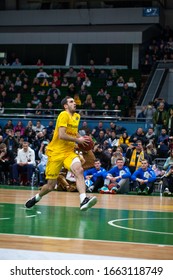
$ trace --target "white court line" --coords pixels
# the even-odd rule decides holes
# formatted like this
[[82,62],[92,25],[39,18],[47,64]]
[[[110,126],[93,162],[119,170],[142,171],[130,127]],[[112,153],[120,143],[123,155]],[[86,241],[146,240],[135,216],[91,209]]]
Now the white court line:
[[113,220],[108,222],[108,224],[114,227],[115,227],[127,230],[136,231],[148,233],[162,234],[169,235],[173,235],[173,233],[167,232],[162,232],[156,231],[146,230],[138,229],[127,227],[121,226],[113,223],[122,221],[137,220],[166,220],[164,219],[169,220],[173,220],[173,218],[150,218],[146,217],[148,218],[133,218],[119,219]]

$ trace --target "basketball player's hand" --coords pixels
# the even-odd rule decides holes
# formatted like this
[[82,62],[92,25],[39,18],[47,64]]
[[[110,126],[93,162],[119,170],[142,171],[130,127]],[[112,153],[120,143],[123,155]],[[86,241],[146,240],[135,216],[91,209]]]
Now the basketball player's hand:
[[87,147],[87,143],[88,145],[90,141],[88,141],[90,140],[84,137],[80,137],[76,139],[78,140],[76,142],[79,144],[81,144],[85,146],[86,145]]

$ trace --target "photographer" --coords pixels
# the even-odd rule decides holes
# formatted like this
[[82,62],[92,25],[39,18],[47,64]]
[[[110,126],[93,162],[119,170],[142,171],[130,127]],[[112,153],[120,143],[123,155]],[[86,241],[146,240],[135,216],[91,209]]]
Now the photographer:
[[19,144],[16,138],[13,130],[11,129],[6,129],[6,133],[7,135],[4,140],[5,145],[6,143],[7,148],[9,151],[13,151],[14,156],[18,155],[17,154],[17,151]]
[[14,164],[14,156],[13,152],[8,150],[6,145],[5,143],[1,143],[0,146],[0,182],[2,183],[6,183],[10,184],[10,183],[12,180],[12,164]]

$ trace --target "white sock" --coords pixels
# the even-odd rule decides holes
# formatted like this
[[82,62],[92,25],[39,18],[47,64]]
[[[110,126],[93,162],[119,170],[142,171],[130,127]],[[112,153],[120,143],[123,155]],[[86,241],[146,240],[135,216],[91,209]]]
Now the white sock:
[[82,203],[86,196],[86,193],[82,193],[81,195],[80,193],[80,203]]
[[35,199],[36,197],[36,201],[40,201],[41,200],[41,196],[40,198],[39,194],[36,194]]

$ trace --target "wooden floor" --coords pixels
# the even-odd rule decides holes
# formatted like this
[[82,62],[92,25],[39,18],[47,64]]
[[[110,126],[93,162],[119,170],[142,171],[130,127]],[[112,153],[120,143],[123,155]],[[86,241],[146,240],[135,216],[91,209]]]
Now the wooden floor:
[[116,195],[96,194],[98,202],[94,207],[86,212],[79,211],[79,197],[78,193],[53,192],[44,197],[39,203],[30,210],[26,210],[23,205],[27,199],[38,192],[34,190],[21,189],[11,189],[0,187],[0,248],[5,248],[30,250],[95,255],[109,256],[129,258],[156,259],[173,260],[173,198],[158,196]]

